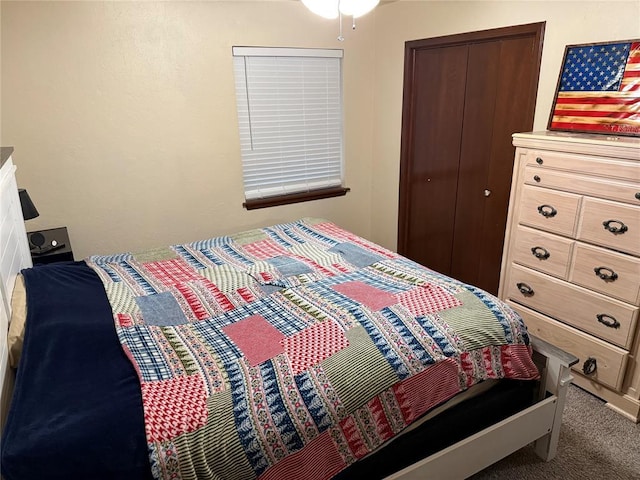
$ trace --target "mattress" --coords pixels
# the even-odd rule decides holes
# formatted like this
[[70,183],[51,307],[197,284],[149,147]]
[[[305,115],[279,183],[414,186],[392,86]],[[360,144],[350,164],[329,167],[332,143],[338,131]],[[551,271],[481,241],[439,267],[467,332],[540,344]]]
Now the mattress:
[[[15,393],[2,441],[2,472],[7,480],[38,478],[309,478],[330,478],[367,462],[377,450],[425,414],[457,394],[494,378],[522,379],[527,383],[537,378],[524,326],[515,313],[488,293],[433,272],[323,220],[304,220],[235,235],[145,252],[90,258],[85,262],[49,265],[23,270],[28,306],[23,352],[18,369]],[[453,421],[437,436],[446,438],[450,429],[464,433],[468,428]]]

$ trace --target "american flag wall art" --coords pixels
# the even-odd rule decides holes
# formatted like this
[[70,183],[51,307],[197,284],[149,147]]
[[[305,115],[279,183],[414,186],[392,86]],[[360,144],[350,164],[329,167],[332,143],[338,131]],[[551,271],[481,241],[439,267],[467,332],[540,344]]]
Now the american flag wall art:
[[640,39],[580,45],[570,45],[566,47],[548,127],[549,130],[554,130],[636,136],[640,136]]

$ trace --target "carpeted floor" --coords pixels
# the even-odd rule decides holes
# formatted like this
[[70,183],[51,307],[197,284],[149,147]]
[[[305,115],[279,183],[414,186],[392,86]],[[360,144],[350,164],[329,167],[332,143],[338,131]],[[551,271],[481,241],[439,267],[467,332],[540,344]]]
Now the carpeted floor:
[[542,479],[547,480],[640,480],[640,424],[635,424],[606,407],[603,401],[572,384],[569,389],[563,417],[559,446],[556,457],[551,462],[545,462],[536,456],[531,446],[526,447],[470,478],[473,480],[505,479],[522,480]]

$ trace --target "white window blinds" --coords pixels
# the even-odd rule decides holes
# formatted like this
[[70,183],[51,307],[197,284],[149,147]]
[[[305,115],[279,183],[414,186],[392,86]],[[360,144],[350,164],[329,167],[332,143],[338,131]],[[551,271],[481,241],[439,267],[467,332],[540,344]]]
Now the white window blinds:
[[249,200],[309,191],[342,185],[342,111],[341,50],[243,47],[234,47],[233,51],[245,197]]

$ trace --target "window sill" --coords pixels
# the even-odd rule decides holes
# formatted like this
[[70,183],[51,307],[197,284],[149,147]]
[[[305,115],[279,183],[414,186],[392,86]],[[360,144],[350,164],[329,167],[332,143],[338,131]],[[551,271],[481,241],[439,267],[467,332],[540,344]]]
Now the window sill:
[[243,203],[243,206],[248,210],[284,205],[308,201],[321,199],[340,196],[344,196],[351,189],[343,187],[333,187],[329,188],[291,194],[258,199],[248,200]]

